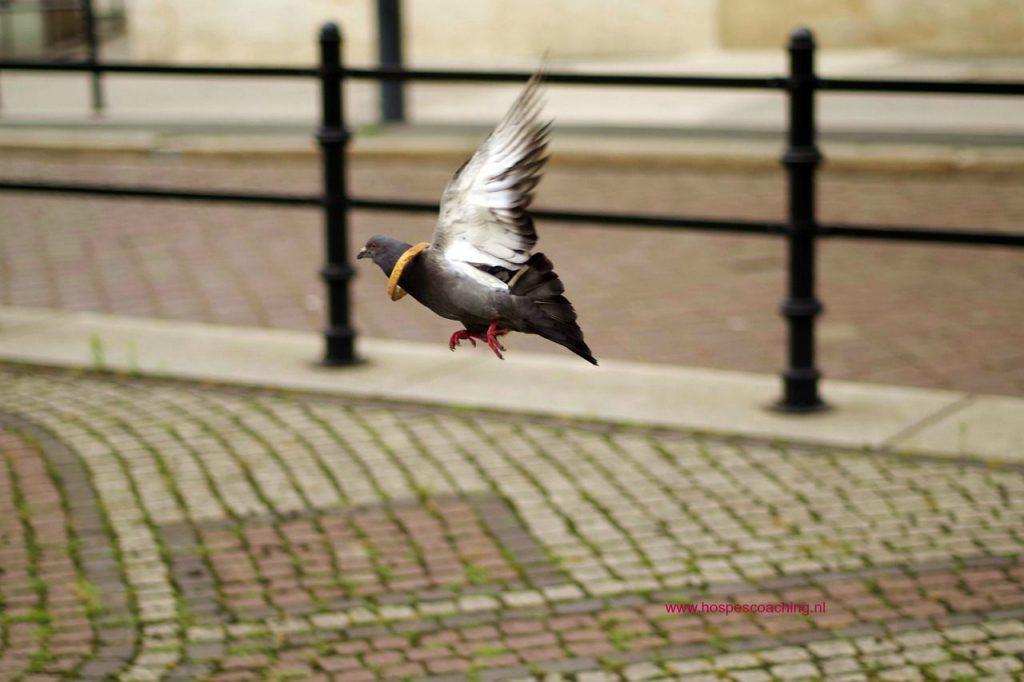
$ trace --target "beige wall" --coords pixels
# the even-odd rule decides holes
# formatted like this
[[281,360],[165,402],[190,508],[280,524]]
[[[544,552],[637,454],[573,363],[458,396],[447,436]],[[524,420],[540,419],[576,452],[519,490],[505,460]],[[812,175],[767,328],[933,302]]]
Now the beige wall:
[[348,37],[347,55],[368,55],[369,51],[375,2],[366,0],[127,0],[128,34],[133,58],[143,60],[164,60],[196,62],[290,63],[307,64],[314,62],[316,55],[315,39],[319,25],[325,18],[340,22]]
[[[548,49],[553,56],[665,56],[714,47],[716,0],[405,0],[406,51],[410,59],[423,63],[454,62],[482,59],[497,63],[535,60]],[[375,0],[128,0],[129,32],[133,57],[150,60],[275,62],[308,63],[314,59],[313,37],[319,24],[327,18],[340,22],[346,37],[346,58],[364,63],[375,57]]]
[[549,49],[554,57],[649,56],[669,56],[716,47],[716,0],[406,0],[410,54],[415,58],[432,61],[483,58],[491,60],[534,58]]
[[[547,49],[555,57],[666,57],[715,48],[779,48],[794,25],[807,24],[816,30],[821,45],[832,48],[886,47],[941,54],[1024,54],[1024,0],[404,0],[407,54],[413,63],[464,63],[476,60],[492,64],[532,62]],[[315,58],[315,33],[325,18],[341,22],[346,38],[346,58],[357,63],[371,62],[375,53],[375,0],[127,0],[131,54],[136,59],[215,62],[312,63]]]
[[816,31],[819,44],[835,48],[881,47],[936,54],[963,55],[1024,54],[1024,0],[720,0],[720,42],[724,48],[756,48],[777,47],[791,28],[798,24],[806,24]]

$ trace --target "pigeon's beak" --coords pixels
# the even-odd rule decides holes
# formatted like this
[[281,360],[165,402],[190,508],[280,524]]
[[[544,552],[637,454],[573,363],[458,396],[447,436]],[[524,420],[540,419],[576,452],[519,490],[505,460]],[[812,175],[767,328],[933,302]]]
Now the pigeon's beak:
[[365,248],[363,248],[363,249],[359,251],[356,258],[359,259],[370,257],[370,252]]

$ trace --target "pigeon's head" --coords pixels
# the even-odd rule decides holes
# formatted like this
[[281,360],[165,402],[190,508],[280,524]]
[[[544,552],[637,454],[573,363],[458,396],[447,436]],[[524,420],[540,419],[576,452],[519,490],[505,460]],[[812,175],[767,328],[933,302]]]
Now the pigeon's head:
[[391,237],[383,236],[373,236],[366,243],[364,247],[357,255],[357,259],[370,258],[382,269],[385,275],[389,276],[399,258],[412,245]]

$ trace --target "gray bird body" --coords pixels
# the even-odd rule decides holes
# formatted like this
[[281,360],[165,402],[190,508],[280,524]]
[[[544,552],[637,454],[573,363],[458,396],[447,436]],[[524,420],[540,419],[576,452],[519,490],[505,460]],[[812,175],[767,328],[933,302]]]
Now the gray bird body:
[[[400,282],[407,282],[409,286],[406,291],[417,300],[440,316],[461,322],[468,331],[486,330],[491,321],[499,318],[511,323],[516,316],[513,298],[509,293],[481,287],[478,282],[460,271],[432,249],[427,249],[407,267]],[[517,325],[511,325],[514,330],[521,331]]]
[[[411,261],[402,272],[399,284],[408,294],[441,317],[461,322],[470,331],[484,331],[495,318],[507,321],[511,330],[529,333],[519,309],[523,303],[517,304],[515,296],[509,292],[483,287],[477,280],[454,266],[435,250],[428,248]],[[412,245],[389,237],[379,236],[372,239],[377,242],[379,256],[374,259],[389,278],[396,260]]]
[[[443,194],[439,217],[430,246],[405,265],[398,283],[408,294],[440,316],[461,322],[469,333],[478,337],[496,325],[508,330],[536,334],[564,346],[593,364],[597,363],[583,339],[572,304],[563,296],[564,288],[551,263],[542,253],[530,253],[538,238],[527,210],[545,162],[549,123],[540,123],[539,77],[533,77],[497,127],[465,164],[456,172]],[[358,257],[371,257],[389,277],[401,255],[412,245],[389,237],[373,236]]]

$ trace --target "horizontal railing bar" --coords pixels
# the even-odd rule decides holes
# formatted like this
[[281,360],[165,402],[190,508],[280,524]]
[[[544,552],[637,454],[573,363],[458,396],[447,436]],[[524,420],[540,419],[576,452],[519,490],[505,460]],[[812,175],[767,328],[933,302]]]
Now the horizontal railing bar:
[[[253,76],[276,77],[313,77],[318,75],[318,69],[307,67],[208,65],[186,65],[153,63],[103,62],[92,63],[87,61],[48,62],[24,60],[2,60],[0,70],[66,71],[187,75]],[[779,89],[785,87],[786,79],[776,77],[735,77],[668,75],[562,73],[546,73],[545,78],[549,83],[633,86],[658,86]],[[387,80],[506,82],[523,82],[531,76],[531,72],[458,70],[453,69],[433,70],[391,68],[345,68],[342,72],[345,78]]]
[[102,185],[83,183],[64,183],[32,181],[0,180],[0,190],[7,190],[54,193],[85,194],[131,198],[148,198],[261,204],[320,207],[323,203],[319,195],[279,194],[260,192],[209,191]]
[[195,65],[152,63],[102,62],[93,63],[85,61],[48,62],[21,60],[1,60],[0,70],[55,71],[86,72],[131,73],[163,75],[202,75],[258,77],[317,77],[318,69],[309,67],[212,65]]
[[[788,227],[784,222],[698,218],[694,217],[581,212],[532,209],[530,213],[534,218],[566,222],[585,222],[626,227],[670,228],[777,235],[786,233]],[[848,224],[827,224],[819,226],[818,236],[826,237],[1005,246],[1024,246],[1024,235],[953,229],[949,230],[899,226],[881,228]],[[424,202],[350,198],[349,204],[352,208],[385,211],[437,213],[439,207],[436,203]]]
[[1024,247],[1024,234],[1001,233],[986,231],[976,231],[960,229],[937,229],[922,227],[899,226],[887,227],[873,227],[849,224],[821,224],[819,228],[819,235],[823,237],[896,241],[926,242],[937,243],[994,246]]
[[[1,60],[0,70],[65,71],[153,74],[158,75],[195,75],[261,77],[317,77],[318,69],[311,67],[272,66],[202,65],[117,62]],[[782,89],[787,87],[788,79],[784,77],[766,76],[743,77],[647,74],[610,74],[551,72],[545,75],[547,82],[560,84],[625,86],[733,88],[742,89]],[[1015,96],[1024,95],[1024,82],[1006,81],[954,81],[887,79],[820,78],[815,81],[819,89],[828,91]],[[345,68],[343,73],[346,78],[381,80],[488,82],[522,82],[532,74],[525,71],[491,71],[448,69],[404,69],[393,67]]]
[[[566,222],[581,222],[628,227],[643,228],[647,227],[688,229],[761,234],[782,234],[785,230],[784,223],[769,221],[726,220],[673,216],[647,215],[530,209],[531,216],[538,219]],[[348,203],[351,208],[357,209],[385,211],[437,213],[439,207],[437,203],[354,198],[350,197]]]
[[[546,210],[534,209],[530,211],[533,218],[566,222],[586,222],[619,226],[672,228],[762,234],[784,234],[787,229],[786,223],[775,221],[730,220],[688,217]],[[878,228],[858,225],[832,224],[820,226],[819,235],[825,237],[935,242],[1011,246],[1024,246],[1024,235],[962,230],[945,230],[915,227]],[[439,207],[436,203],[424,202],[350,198],[349,204],[352,208],[385,211],[437,213]]]
[[[660,86],[730,88],[779,89],[786,87],[787,79],[779,77],[743,77],[647,74],[604,74],[561,72],[545,72],[544,79],[547,83],[587,85],[632,86]],[[373,67],[369,68],[345,68],[345,76],[356,79],[485,82],[523,82],[533,74],[527,71],[489,71],[446,69],[405,69],[394,67]]]
[[[243,203],[306,207],[322,206],[322,197],[315,195],[259,193],[253,192],[204,191],[90,184],[0,180],[0,190],[78,194],[92,194],[97,196]],[[581,222],[622,227],[683,229],[766,235],[780,235],[786,232],[786,224],[778,221],[734,220],[676,216],[549,210],[532,210],[531,215],[538,219],[562,222]],[[821,224],[818,231],[821,237],[997,246],[1024,247],[1024,235],[964,230],[898,226],[880,228],[848,224]],[[437,203],[349,197],[348,206],[353,209],[423,213],[437,213]]]
[[886,79],[878,80],[874,79],[820,78],[815,81],[819,89],[833,91],[909,93],[928,94],[1005,95],[1024,95],[1024,82],[1004,81],[955,81]]

